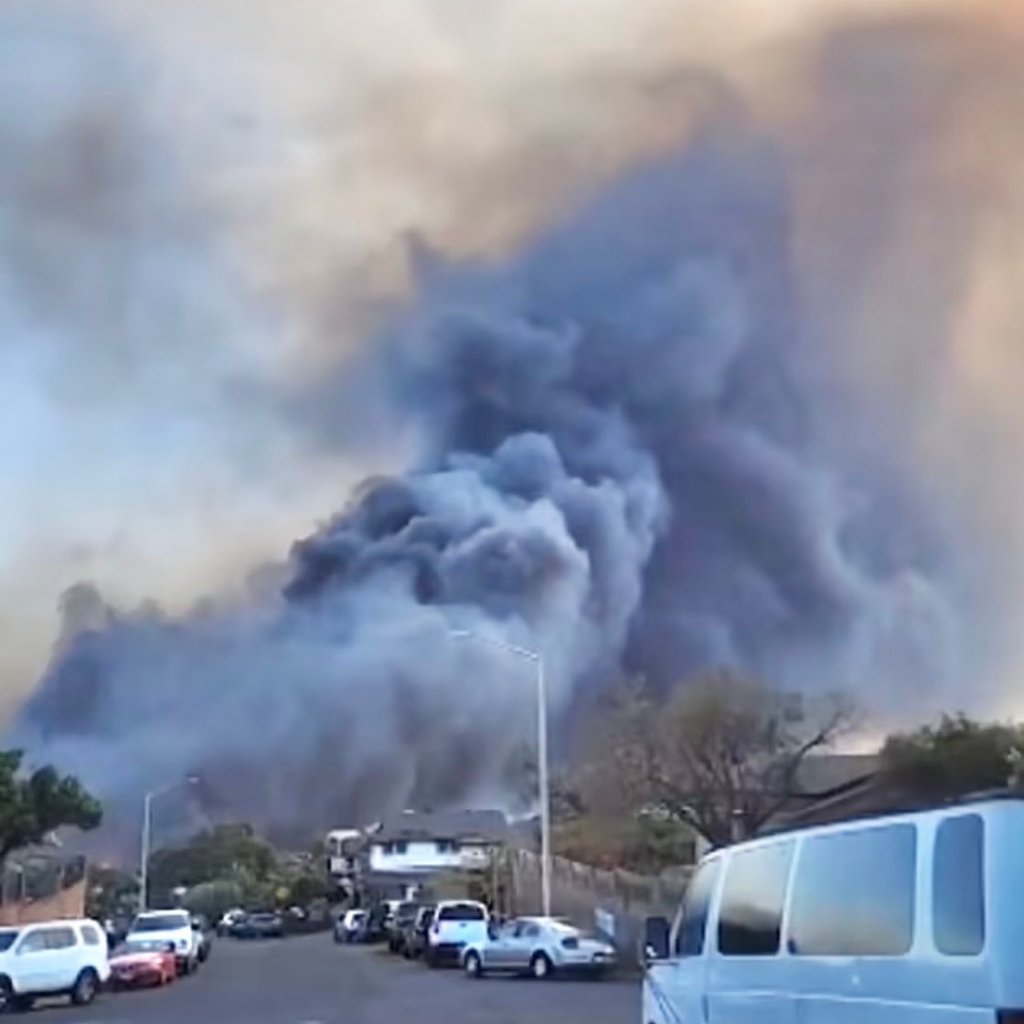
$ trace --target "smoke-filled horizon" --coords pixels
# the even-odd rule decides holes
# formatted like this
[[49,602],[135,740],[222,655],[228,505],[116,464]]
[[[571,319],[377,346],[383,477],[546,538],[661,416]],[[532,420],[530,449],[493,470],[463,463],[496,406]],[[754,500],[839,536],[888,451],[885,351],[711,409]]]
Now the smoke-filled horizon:
[[[448,121],[454,151],[421,170],[436,220],[405,222],[413,234],[394,251],[407,279],[377,290],[372,273],[340,256],[338,224],[275,278],[263,261],[298,230],[278,221],[253,228],[243,215],[257,188],[212,224],[167,205],[163,169],[135,166],[153,154],[102,149],[125,180],[145,182],[138,248],[104,257],[135,268],[103,302],[65,294],[76,317],[48,328],[79,338],[83,307],[105,328],[110,311],[139,299],[138,320],[120,324],[142,383],[124,379],[123,352],[105,368],[88,356],[84,365],[127,393],[171,390],[167,410],[155,420],[188,474],[190,447],[171,426],[182,408],[200,411],[193,441],[229,439],[224,461],[247,494],[263,473],[284,489],[344,466],[383,466],[338,511],[237,592],[178,612],[123,605],[86,580],[67,590],[54,657],[8,737],[93,784],[117,812],[147,788],[198,770],[233,814],[284,826],[360,820],[398,806],[498,800],[506,759],[533,730],[530,668],[485,643],[451,637],[465,629],[544,652],[556,718],[565,725],[590,693],[631,673],[668,687],[707,667],[729,667],[814,693],[843,688],[891,721],[943,707],[1004,711],[1018,657],[1012,616],[1024,536],[1013,513],[1024,504],[1009,467],[1020,448],[1017,181],[1024,82],[1015,58],[1017,24],[948,2],[881,17],[870,4],[837,4],[833,22],[780,27],[746,52],[702,22],[708,55],[651,44],[656,75],[644,76],[596,32],[580,47],[579,68],[547,69],[557,114],[527,116],[475,170]],[[32,190],[37,207],[17,207],[30,247],[4,252],[14,298],[0,300],[16,341],[40,330],[36,305],[62,285],[45,275],[51,238],[39,232],[38,214],[60,239],[68,217],[55,192]],[[359,166],[423,151],[413,110],[384,90],[383,120],[399,130]],[[433,28],[441,112],[458,112],[463,87],[446,44],[471,23]],[[655,2],[631,16],[611,2],[608,10],[645,39],[677,13]],[[123,192],[104,190],[103,236],[120,241],[129,223]],[[527,66],[480,82],[503,102],[531,83]],[[123,118],[130,91],[104,65],[105,101]],[[315,372],[297,372],[274,341],[283,326]],[[176,325],[150,318],[199,294],[210,299]],[[595,149],[591,176],[571,134],[576,123],[584,139],[619,131]],[[252,241],[257,257],[237,265],[222,252],[223,237]],[[149,122],[123,136],[124,147],[162,136]],[[623,107],[597,115],[587,85]],[[107,287],[100,261],[96,279],[73,277],[67,288]],[[71,81],[81,70],[75,46],[60,52]],[[386,307],[367,310],[360,294],[389,295]],[[95,217],[95,194],[66,209]],[[56,114],[48,132],[62,140],[69,124]],[[71,237],[94,241],[89,220]]]

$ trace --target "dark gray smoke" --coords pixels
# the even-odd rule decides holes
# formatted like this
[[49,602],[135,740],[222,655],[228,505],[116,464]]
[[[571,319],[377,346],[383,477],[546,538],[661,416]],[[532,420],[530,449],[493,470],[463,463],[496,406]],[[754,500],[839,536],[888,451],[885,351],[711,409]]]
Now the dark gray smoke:
[[794,254],[793,187],[785,151],[748,123],[738,99],[725,91],[683,151],[627,177],[501,266],[467,267],[426,259],[419,299],[304,404],[304,415],[331,440],[414,424],[421,441],[420,463],[402,478],[370,480],[336,518],[293,548],[280,592],[170,620],[155,610],[122,613],[85,588],[68,597],[61,648],[14,730],[17,742],[81,775],[115,804],[190,771],[200,771],[236,815],[290,824],[356,821],[397,805],[470,802],[493,796],[505,758],[532,731],[532,668],[483,642],[452,639],[451,630],[469,630],[543,651],[549,667],[552,707],[562,722],[570,719],[580,691],[636,671],[665,686],[707,666],[729,666],[818,691],[845,686],[933,698],[956,670],[963,613],[946,537],[903,476],[898,449],[848,445],[844,407],[821,399],[842,393],[834,346],[850,332],[803,315]]

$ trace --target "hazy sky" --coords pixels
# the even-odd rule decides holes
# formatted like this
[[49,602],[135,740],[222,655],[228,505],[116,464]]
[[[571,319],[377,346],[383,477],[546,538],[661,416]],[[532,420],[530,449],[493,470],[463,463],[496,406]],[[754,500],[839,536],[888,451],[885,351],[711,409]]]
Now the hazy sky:
[[[365,337],[382,302],[404,290],[411,236],[455,254],[494,255],[628,166],[685,138],[704,64],[748,84],[767,74],[778,86],[764,94],[765,119],[786,118],[810,99],[784,87],[793,53],[783,42],[836,13],[970,9],[983,21],[980,3],[650,0],[272,0],[180,0],[173,4],[25,0],[0,10],[0,459],[0,688],[6,702],[32,684],[56,632],[59,594],[76,580],[93,580],[116,605],[154,599],[173,608],[242,584],[250,568],[283,555],[291,542],[341,505],[354,479],[399,461],[415,440],[390,434],[354,443],[323,432],[324,417],[303,407],[312,384]],[[1005,534],[1008,557],[1020,560],[1022,486],[1010,479],[1021,433],[1019,350],[1020,240],[1006,218],[1021,206],[1004,170],[1021,152],[991,86],[975,74],[962,96],[985,114],[966,119],[953,101],[949,177],[1000,200],[973,223],[978,269],[953,351],[936,353],[938,383],[914,424],[916,457],[964,482],[974,513]],[[864,361],[851,369],[884,394],[900,376],[883,341],[899,335],[903,289],[883,290],[906,262],[949,241],[931,228],[945,192],[938,188],[912,203],[877,278],[879,304],[862,318]],[[800,205],[802,235],[810,251],[852,208],[840,152],[793,153],[814,169]],[[1002,74],[1001,56],[962,65]],[[808,303],[826,301],[809,273]]]

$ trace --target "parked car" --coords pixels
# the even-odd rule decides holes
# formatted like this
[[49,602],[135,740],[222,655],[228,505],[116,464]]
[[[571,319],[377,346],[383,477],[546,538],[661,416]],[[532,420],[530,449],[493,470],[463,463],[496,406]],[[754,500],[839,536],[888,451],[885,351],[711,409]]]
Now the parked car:
[[173,944],[151,939],[134,938],[123,943],[115,949],[109,960],[111,973],[110,984],[114,988],[161,986],[169,983],[177,977],[177,954]]
[[421,905],[413,900],[400,903],[387,923],[387,938],[388,948],[391,953],[398,954],[403,952],[405,941],[405,930],[414,923]]
[[199,963],[205,963],[212,951],[212,939],[209,921],[204,915],[193,915],[191,919],[192,928],[198,941],[197,955]]
[[58,920],[0,930],[0,1013],[20,1009],[29,1009],[36,998],[67,994],[75,1005],[90,1004],[111,976],[104,933],[97,923],[89,920]]
[[397,906],[398,901],[383,901],[373,905],[368,914],[364,936],[364,941],[371,943],[384,941],[387,936],[387,925],[393,910],[393,906]]
[[428,934],[436,909],[434,905],[428,904],[420,907],[416,917],[410,925],[406,928],[404,937],[403,954],[407,959],[416,959],[423,955],[428,943]]
[[427,935],[427,946],[423,955],[428,966],[436,967],[446,963],[457,964],[461,962],[463,949],[469,945],[486,941],[488,934],[489,915],[486,907],[481,903],[470,901],[443,901],[438,904]]
[[367,911],[362,909],[350,909],[336,919],[333,930],[335,943],[353,943],[359,941],[365,928],[368,915]]
[[225,912],[217,923],[217,932],[218,936],[223,937],[232,934],[233,927],[243,920],[246,915],[245,911],[241,908],[234,908]]
[[1024,975],[1020,961],[1024,905],[1018,897],[1024,841],[1024,798],[1010,796],[969,801],[917,813],[874,817],[768,836],[715,851],[703,860],[689,884],[673,926],[659,917],[647,921],[643,1024],[673,1024],[680,1020],[749,1020],[813,1024],[914,1024],[925,1021],[958,1024],[986,1021],[1013,1024],[1024,1021]]
[[178,973],[184,975],[194,972],[199,966],[199,941],[192,927],[191,918],[187,911],[179,909],[167,909],[140,913],[133,922],[126,940],[139,939],[152,940],[175,945]]
[[558,918],[530,917],[513,920],[499,927],[492,927],[483,940],[467,944],[462,955],[463,968],[470,977],[482,979],[487,973],[504,972],[528,974],[537,979],[547,978],[556,972],[576,972],[600,975],[610,970],[616,962],[616,951],[608,942],[587,935],[569,923]]
[[281,938],[284,934],[284,928],[282,916],[274,911],[258,911],[246,915],[245,919],[237,926],[236,934],[240,938],[248,939]]

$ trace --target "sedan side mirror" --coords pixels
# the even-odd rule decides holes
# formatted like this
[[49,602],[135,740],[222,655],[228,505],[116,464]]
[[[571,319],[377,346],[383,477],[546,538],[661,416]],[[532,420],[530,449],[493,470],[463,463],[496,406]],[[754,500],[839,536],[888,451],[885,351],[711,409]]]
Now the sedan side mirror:
[[653,961],[669,959],[670,954],[670,925],[665,917],[650,917],[645,920],[643,959],[645,964]]

